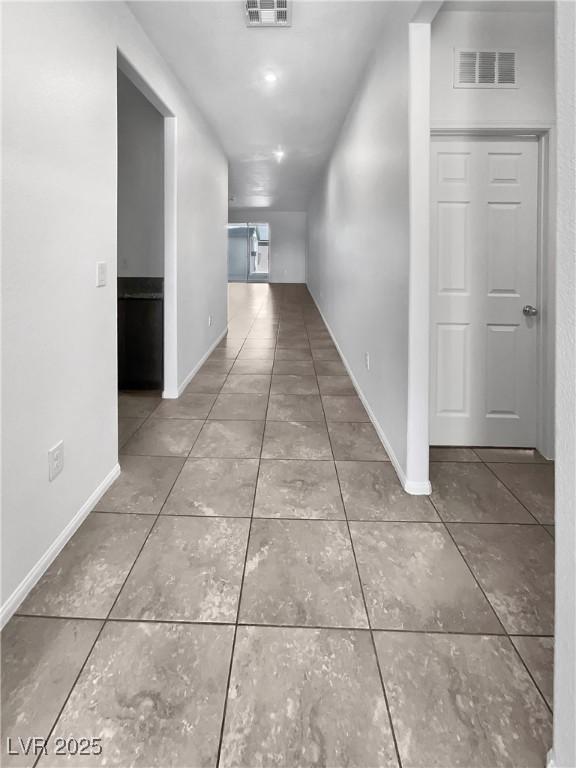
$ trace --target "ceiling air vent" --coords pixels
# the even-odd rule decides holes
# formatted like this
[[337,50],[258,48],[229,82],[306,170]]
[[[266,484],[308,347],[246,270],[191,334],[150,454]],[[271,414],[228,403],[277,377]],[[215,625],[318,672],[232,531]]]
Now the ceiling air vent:
[[454,88],[517,88],[516,53],[512,51],[479,51],[456,49],[454,59]]
[[246,24],[250,27],[272,27],[274,26],[287,27],[291,25],[291,18],[289,0],[245,0]]

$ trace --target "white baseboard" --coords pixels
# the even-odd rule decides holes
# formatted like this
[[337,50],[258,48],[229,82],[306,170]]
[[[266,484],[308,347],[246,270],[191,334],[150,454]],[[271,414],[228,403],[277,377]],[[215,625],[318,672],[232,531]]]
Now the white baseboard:
[[556,764],[555,762],[553,749],[550,749],[547,754],[546,768],[556,768]]
[[69,523],[33,567],[15,590],[0,608],[0,628],[2,628],[12,616],[40,578],[44,573],[104,494],[120,474],[120,467],[117,463],[85,502]]
[[212,344],[204,355],[179,385],[177,390],[164,390],[162,396],[164,399],[176,399],[180,397],[190,382],[220,342],[228,332],[228,328],[227,326]]
[[309,288],[309,291],[337,349],[348,373],[359,398],[363,404],[372,423],[387,453],[390,460],[403,487],[406,492],[412,495],[428,495],[432,492],[430,482],[416,482],[408,480],[402,467],[382,427],[376,418],[371,407],[361,389],[344,354],[339,345],[332,330],[319,305]]

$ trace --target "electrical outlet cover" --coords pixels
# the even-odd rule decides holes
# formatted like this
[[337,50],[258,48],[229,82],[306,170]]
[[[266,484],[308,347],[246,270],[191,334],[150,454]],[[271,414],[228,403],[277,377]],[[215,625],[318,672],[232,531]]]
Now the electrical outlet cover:
[[63,471],[64,465],[64,442],[60,441],[48,451],[49,480],[52,481]]

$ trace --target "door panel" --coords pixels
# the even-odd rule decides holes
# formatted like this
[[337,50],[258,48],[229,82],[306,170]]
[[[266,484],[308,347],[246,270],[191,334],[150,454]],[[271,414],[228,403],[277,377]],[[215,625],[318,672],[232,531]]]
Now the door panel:
[[430,432],[432,445],[535,446],[537,424],[537,318],[526,318],[521,308],[528,303],[538,307],[537,260],[538,144],[536,139],[493,140],[486,139],[440,139],[432,141],[431,200],[431,385]]

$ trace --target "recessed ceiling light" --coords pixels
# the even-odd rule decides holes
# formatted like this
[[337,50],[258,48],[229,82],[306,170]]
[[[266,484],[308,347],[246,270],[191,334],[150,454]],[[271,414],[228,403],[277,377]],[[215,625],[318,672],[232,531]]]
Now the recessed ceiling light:
[[285,155],[285,154],[284,150],[280,149],[278,149],[274,151],[274,153],[275,157],[278,162],[281,162]]
[[277,79],[277,75],[273,72],[270,71],[265,74],[264,78],[267,83],[272,84],[276,83],[278,78]]

